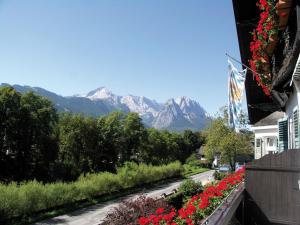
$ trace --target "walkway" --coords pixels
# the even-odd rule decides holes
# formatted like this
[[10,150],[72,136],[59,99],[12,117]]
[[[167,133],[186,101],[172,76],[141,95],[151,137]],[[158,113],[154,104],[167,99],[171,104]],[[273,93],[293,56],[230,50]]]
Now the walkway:
[[[120,202],[134,198],[138,197],[140,194],[144,194],[149,197],[155,198],[160,197],[163,193],[170,194],[174,189],[178,188],[182,180],[162,185],[156,187],[142,192],[129,195],[122,197],[109,201],[102,203],[97,204],[93,206],[75,211],[70,213],[42,221],[34,224],[35,225],[99,225],[105,219],[106,215],[110,212],[116,207],[117,207]],[[193,180],[200,181],[204,184],[213,180],[213,171],[209,171],[192,176],[191,177]]]

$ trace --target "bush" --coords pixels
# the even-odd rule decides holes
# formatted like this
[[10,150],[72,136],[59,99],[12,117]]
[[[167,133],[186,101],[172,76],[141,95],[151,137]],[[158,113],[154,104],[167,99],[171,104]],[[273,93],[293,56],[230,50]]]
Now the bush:
[[221,180],[225,177],[226,177],[227,174],[225,173],[223,173],[216,171],[214,173],[214,179],[217,180]]
[[28,216],[39,211],[61,206],[82,200],[86,200],[119,191],[129,188],[143,185],[178,176],[180,176],[183,170],[182,166],[178,161],[167,165],[156,166],[132,163],[126,163],[124,167],[119,168],[117,174],[106,172],[95,174],[81,175],[77,181],[68,183],[60,182],[45,184],[35,181],[24,182],[19,185],[16,183],[4,184],[0,184],[0,223],[2,224],[10,218],[20,216]]
[[178,189],[178,192],[184,193],[183,194],[185,198],[189,198],[194,195],[203,191],[203,186],[201,182],[197,182],[191,179],[186,179],[186,180],[182,182]]
[[195,153],[192,154],[186,159],[185,164],[187,164],[191,166],[192,167],[197,167],[208,168],[210,167],[210,163],[206,160],[202,160],[198,159]]
[[174,194],[173,194],[167,198],[167,202],[171,205],[177,209],[181,208],[186,200],[190,198],[194,195],[198,194],[202,192],[204,188],[201,182],[195,182],[195,181],[191,179],[187,179],[181,183],[178,189],[178,192]]
[[160,208],[164,208],[165,212],[170,212],[171,210],[171,206],[170,206],[163,200],[156,200],[152,198],[146,197],[142,195],[137,198],[138,199],[122,202],[117,208],[116,207],[112,213],[108,214],[103,224],[106,225],[125,225],[123,224],[132,225],[139,225],[138,220],[139,217],[147,217],[151,215],[151,214],[155,214],[156,209]]

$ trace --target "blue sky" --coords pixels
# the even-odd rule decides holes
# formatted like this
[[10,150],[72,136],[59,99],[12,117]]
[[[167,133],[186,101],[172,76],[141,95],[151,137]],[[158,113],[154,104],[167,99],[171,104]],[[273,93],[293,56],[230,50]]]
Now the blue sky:
[[63,95],[72,95],[78,93],[85,93],[98,87],[105,86],[117,94],[122,95],[128,94],[141,95],[163,102],[172,97],[187,96],[200,102],[209,113],[214,114],[219,107],[227,103],[227,60],[225,54],[227,52],[240,59],[231,0],[214,1],[194,0],[96,0],[83,1],[73,0],[18,0],[0,0],[0,82],[15,84],[38,86]]

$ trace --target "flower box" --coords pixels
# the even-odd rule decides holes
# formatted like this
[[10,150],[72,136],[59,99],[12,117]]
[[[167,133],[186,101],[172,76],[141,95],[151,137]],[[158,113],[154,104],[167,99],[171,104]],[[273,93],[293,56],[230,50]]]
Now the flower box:
[[151,215],[148,217],[139,217],[139,225],[199,225],[203,223],[211,215],[224,203],[224,199],[227,199],[240,184],[244,178],[245,167],[236,172],[227,176],[220,181],[211,184],[206,187],[203,192],[196,195],[191,198],[182,208],[177,211],[174,209],[167,213],[164,209],[157,209],[155,214]]

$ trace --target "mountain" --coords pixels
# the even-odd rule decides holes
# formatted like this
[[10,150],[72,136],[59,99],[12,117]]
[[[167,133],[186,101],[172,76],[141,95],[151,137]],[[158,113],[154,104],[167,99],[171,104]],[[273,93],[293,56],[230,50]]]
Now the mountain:
[[121,96],[118,96],[114,94],[109,90],[105,87],[101,87],[91,91],[86,95],[84,97],[93,101],[94,102],[96,102],[101,101],[106,103],[111,106],[112,106],[112,110],[110,111],[115,111],[130,112],[130,110],[126,105],[121,102]]
[[130,110],[131,112],[135,112],[139,114],[145,123],[149,126],[151,126],[153,121],[157,116],[162,107],[162,105],[158,103],[154,100],[151,100],[145,97],[141,96],[135,96],[129,95],[121,98],[121,102],[127,106]]
[[158,129],[183,130],[185,126],[186,127],[190,127],[191,125],[189,121],[185,118],[183,113],[179,106],[175,101],[174,99],[169,99],[165,104],[153,122],[153,126]]
[[158,129],[167,129],[171,130],[182,131],[188,128],[194,130],[202,130],[206,125],[209,119],[208,115],[205,111],[200,105],[200,104],[186,97],[182,97],[175,100],[173,99],[168,100],[153,122],[153,126]]
[[206,125],[208,119],[209,121],[210,116],[208,114],[201,105],[197,102],[186,97],[182,97],[177,99],[176,98],[176,102],[179,106],[184,115],[184,116],[191,124],[196,125],[195,129],[199,128],[203,129]]
[[[170,99],[164,104],[159,103],[143,96],[132,96],[134,95],[120,96],[116,95],[104,86],[91,91],[89,93],[82,95],[75,95],[68,97],[61,96],[47,90],[38,87],[34,87],[17,85],[12,85],[16,90],[22,93],[32,91],[51,100],[59,112],[64,112],[81,113],[93,116],[106,115],[115,111],[121,111],[125,113],[132,112],[138,113],[142,118],[145,125],[159,129],[166,129],[174,131],[182,131],[186,129],[199,130],[204,128],[209,119],[208,115],[201,105],[197,102],[186,97],[183,97],[175,99]],[[0,87],[10,85],[8,84],[1,84]]]

